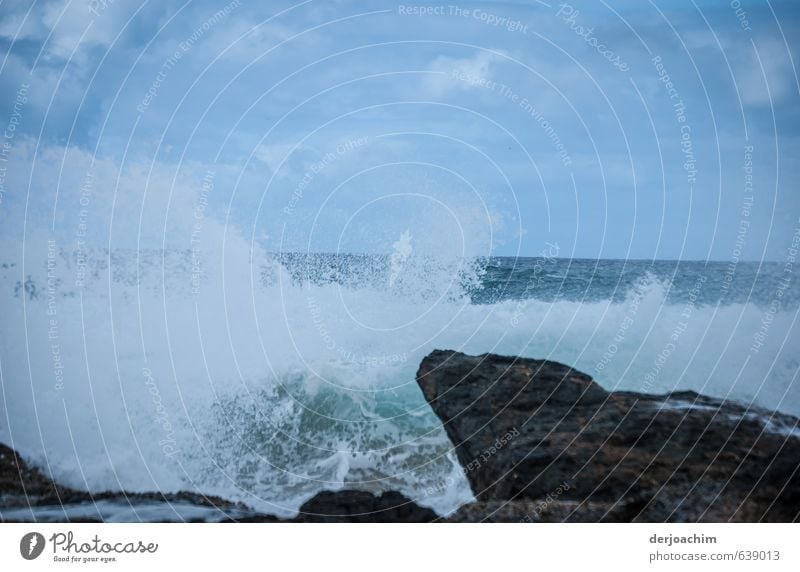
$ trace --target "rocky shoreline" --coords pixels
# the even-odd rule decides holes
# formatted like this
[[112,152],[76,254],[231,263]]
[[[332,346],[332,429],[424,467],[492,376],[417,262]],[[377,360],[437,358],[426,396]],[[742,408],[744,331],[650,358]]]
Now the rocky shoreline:
[[[689,392],[656,395],[628,392],[607,392],[587,375],[555,362],[492,355],[470,356],[450,351],[435,351],[423,360],[416,378],[426,398],[443,423],[478,501],[459,510],[456,520],[619,522],[717,522],[796,521],[800,516],[800,420],[792,416],[720,401]],[[495,453],[497,436],[519,433]]]
[[[585,374],[559,363],[487,354],[472,357],[458,352],[436,350],[422,361],[416,378],[425,398],[441,420],[477,500],[444,518],[393,490],[379,495],[353,490],[319,493],[304,504],[294,522],[797,522],[800,518],[800,420],[789,415],[713,399],[689,391],[662,395],[606,391]],[[175,514],[167,520],[192,521],[281,522],[276,516],[255,513],[246,507],[220,498],[193,493],[88,493],[59,485],[28,464],[12,449],[0,443],[0,521],[162,521],[165,507]],[[120,515],[119,506],[130,508]]]

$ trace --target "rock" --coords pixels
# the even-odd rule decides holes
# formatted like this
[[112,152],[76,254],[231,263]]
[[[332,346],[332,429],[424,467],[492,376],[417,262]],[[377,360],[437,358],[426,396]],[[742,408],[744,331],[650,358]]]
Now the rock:
[[[159,514],[171,516],[162,520],[219,520],[230,514],[243,514],[252,512],[243,505],[217,497],[184,491],[173,493],[148,492],[144,493],[118,492],[93,492],[81,491],[58,484],[27,464],[16,451],[0,443],[0,522],[42,520],[64,522],[102,522],[120,511],[126,511],[132,521],[138,520],[137,513],[151,514],[154,508],[163,507]],[[159,521],[159,517],[145,520]]]
[[[287,522],[430,522],[439,519],[438,515],[430,509],[421,507],[400,493],[392,491],[376,495],[370,492],[355,490],[322,491],[302,505],[296,518]],[[246,517],[229,520],[239,522],[274,522],[280,520],[270,515],[254,514]]]
[[72,490],[58,485],[34,468],[29,467],[16,451],[0,442],[0,506],[26,506],[30,503],[35,504],[42,502],[57,502],[59,498],[72,494]]
[[[184,491],[175,493],[86,492],[59,485],[28,464],[12,449],[0,443],[0,522],[30,521],[95,522],[119,518],[120,511],[130,516],[124,520],[176,521],[283,522],[278,517],[257,513],[240,504],[217,497]],[[430,522],[438,518],[434,511],[418,506],[400,493],[388,492],[378,495],[363,491],[344,490],[335,492],[321,492],[303,504],[297,517],[292,522]]]
[[450,516],[450,520],[711,522],[716,521],[796,521],[800,516],[800,441],[797,417],[720,401],[689,392],[656,395],[606,391],[587,375],[554,362],[485,354],[476,356],[438,349],[424,359],[416,377],[424,395],[443,423],[478,501]]
[[393,491],[375,495],[365,491],[346,490],[334,492],[321,492],[302,505],[296,521],[309,522],[426,522],[435,521],[439,517],[433,510],[419,506],[403,495]]

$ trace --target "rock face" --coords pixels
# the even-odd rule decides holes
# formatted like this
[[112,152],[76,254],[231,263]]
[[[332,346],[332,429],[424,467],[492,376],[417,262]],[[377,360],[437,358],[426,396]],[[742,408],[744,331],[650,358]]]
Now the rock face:
[[425,397],[444,425],[478,501],[461,509],[452,520],[539,521],[704,521],[797,521],[800,517],[800,420],[790,416],[714,400],[688,391],[659,396],[627,392],[608,392],[583,373],[558,363],[486,354],[472,357],[457,352],[436,350],[424,359],[416,377]]

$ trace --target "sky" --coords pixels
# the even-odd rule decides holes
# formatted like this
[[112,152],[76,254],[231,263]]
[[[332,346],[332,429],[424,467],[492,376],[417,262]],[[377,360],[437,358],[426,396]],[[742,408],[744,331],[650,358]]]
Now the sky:
[[252,2],[248,0],[129,2],[107,0],[4,2],[0,6],[0,234],[5,242],[52,234],[68,247],[80,239],[99,246],[189,248],[202,222],[232,229],[270,251],[390,253],[401,236],[424,251],[477,255],[536,256],[545,251],[581,258],[786,260],[800,223],[800,84],[797,73],[800,3],[793,1],[480,2],[410,4],[378,1]]

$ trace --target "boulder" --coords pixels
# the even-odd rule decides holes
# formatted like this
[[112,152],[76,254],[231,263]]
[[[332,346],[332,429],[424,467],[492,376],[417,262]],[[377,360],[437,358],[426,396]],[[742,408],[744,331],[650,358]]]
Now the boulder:
[[800,422],[796,417],[684,392],[659,395],[606,391],[586,374],[556,362],[486,354],[471,357],[460,352],[436,350],[424,358],[416,378],[427,401],[443,423],[478,502],[461,509],[452,520],[551,521],[644,521],[648,522],[795,521],[800,517]]
[[298,516],[295,521],[306,522],[428,522],[436,520],[438,516],[433,510],[419,506],[400,493],[392,491],[376,495],[368,491],[344,490],[333,492],[321,492],[302,505]]

